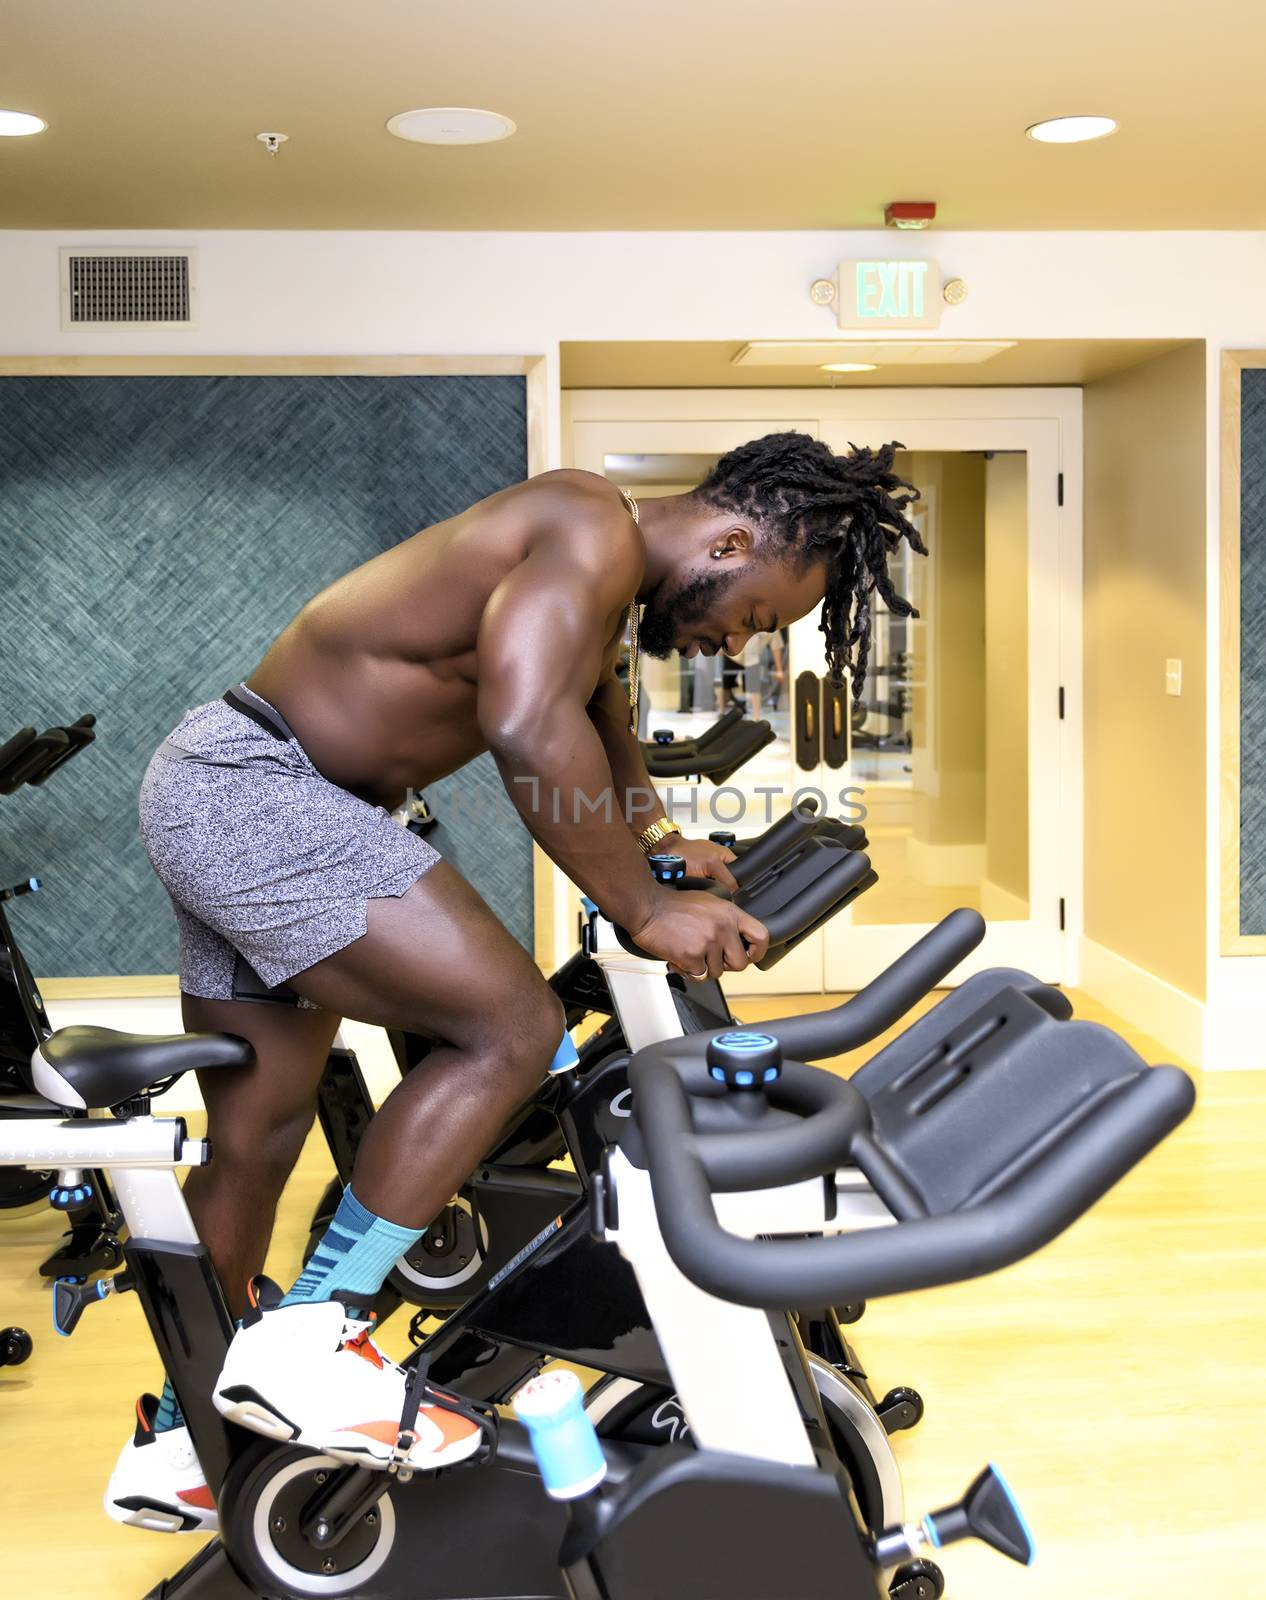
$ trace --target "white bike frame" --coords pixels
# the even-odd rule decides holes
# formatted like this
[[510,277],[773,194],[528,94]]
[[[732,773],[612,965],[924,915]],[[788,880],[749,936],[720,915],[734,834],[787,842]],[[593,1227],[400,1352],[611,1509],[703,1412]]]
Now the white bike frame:
[[27,1105],[46,1106],[48,1115],[0,1119],[0,1166],[44,1170],[53,1168],[74,1173],[81,1169],[105,1170],[132,1239],[196,1245],[199,1241],[176,1174],[182,1169],[205,1165],[210,1158],[210,1145],[203,1139],[188,1139],[183,1117],[134,1116],[120,1121],[97,1116],[62,1119],[62,1107],[32,1099]]
[[[634,1166],[618,1148],[611,1155],[609,1170],[620,1225],[605,1232],[633,1268],[691,1431],[699,1446],[786,1464],[813,1465],[813,1452],[768,1314],[710,1296],[682,1274],[669,1256],[656,1213],[648,1174]],[[718,1219],[738,1236],[840,1232],[891,1223],[894,1217],[861,1174],[850,1169],[836,1174],[834,1214],[827,1216],[827,1185],[821,1180],[752,1192],[715,1195]],[[685,1035],[664,962],[632,955],[621,946],[612,923],[597,913],[590,918],[590,954],[603,971],[618,1020],[630,1050]],[[868,1407],[851,1404],[857,1393],[842,1379],[849,1392],[842,1398],[859,1429],[874,1421],[867,1439],[883,1479],[887,1517],[901,1521],[900,1480],[884,1430]]]

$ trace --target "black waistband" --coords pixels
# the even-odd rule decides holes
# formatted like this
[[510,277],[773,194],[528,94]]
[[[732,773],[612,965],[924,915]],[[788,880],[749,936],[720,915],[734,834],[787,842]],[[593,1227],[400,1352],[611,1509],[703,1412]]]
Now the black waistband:
[[294,736],[279,715],[264,705],[239,695],[234,689],[225,692],[222,698],[231,708],[253,721],[276,739],[285,742]]

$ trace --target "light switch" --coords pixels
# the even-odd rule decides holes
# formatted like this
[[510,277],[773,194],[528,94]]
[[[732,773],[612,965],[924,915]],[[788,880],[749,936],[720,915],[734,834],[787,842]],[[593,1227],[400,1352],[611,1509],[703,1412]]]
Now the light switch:
[[1166,659],[1165,668],[1165,684],[1166,694],[1170,696],[1181,696],[1182,690],[1182,659],[1171,659]]

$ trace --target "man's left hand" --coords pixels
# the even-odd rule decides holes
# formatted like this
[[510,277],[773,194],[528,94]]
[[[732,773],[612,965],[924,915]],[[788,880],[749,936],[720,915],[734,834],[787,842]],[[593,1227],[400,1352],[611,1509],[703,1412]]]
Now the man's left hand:
[[688,876],[713,879],[732,892],[737,890],[738,885],[727,865],[736,859],[732,851],[708,839],[689,839],[679,836],[669,841],[665,840],[659,849],[679,855],[685,859]]

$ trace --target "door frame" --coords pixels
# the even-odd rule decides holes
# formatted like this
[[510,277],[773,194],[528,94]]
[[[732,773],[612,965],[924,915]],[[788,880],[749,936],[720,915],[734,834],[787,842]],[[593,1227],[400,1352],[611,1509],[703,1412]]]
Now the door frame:
[[[1049,417],[980,417],[823,419],[823,438],[837,452],[853,441],[874,446],[897,435],[911,452],[938,454],[989,449],[1025,452],[1028,547],[1026,598],[1028,769],[1028,917],[992,921],[980,946],[955,970],[950,983],[997,966],[1018,967],[1046,981],[1066,981],[1066,958],[1070,940],[1067,925],[1066,861],[1060,841],[1062,821],[1063,729],[1058,711],[1060,686],[1064,687],[1066,725],[1068,686],[1061,674],[1061,601],[1053,618],[1048,597],[1061,593],[1061,438],[1057,421]],[[848,910],[832,926],[840,925],[823,953],[826,989],[854,988],[872,980],[927,931],[928,924],[856,922]],[[936,605],[928,604],[928,615],[938,627]]]
[[[577,441],[585,424],[623,422],[675,424],[733,422],[797,424],[816,435],[843,422],[874,424],[906,425],[913,438],[926,431],[922,424],[947,424],[946,435],[970,438],[978,432],[969,425],[1036,422],[1053,424],[1054,461],[1039,457],[1043,474],[1052,470],[1056,479],[1047,486],[1038,481],[1036,462],[1031,461],[1029,496],[1048,493],[1055,502],[1057,537],[1048,579],[1058,596],[1058,625],[1053,642],[1056,675],[1063,692],[1063,717],[1058,722],[1058,793],[1047,797],[1049,829],[1039,844],[1045,854],[1057,853],[1063,927],[1053,931],[1043,978],[1075,983],[1083,912],[1083,665],[1082,661],[1083,397],[1080,387],[997,388],[940,386],[933,388],[850,389],[846,387],[775,389],[582,390],[562,392],[562,443],[563,465],[575,465]],[[565,913],[556,931],[560,948],[567,949],[575,920]],[[1030,837],[1031,857],[1039,842]],[[1013,438],[1027,430],[1007,429]],[[571,897],[556,895],[556,904]]]

